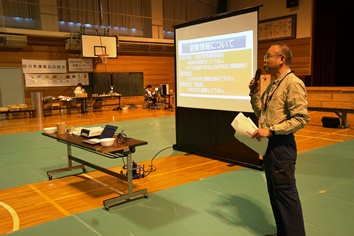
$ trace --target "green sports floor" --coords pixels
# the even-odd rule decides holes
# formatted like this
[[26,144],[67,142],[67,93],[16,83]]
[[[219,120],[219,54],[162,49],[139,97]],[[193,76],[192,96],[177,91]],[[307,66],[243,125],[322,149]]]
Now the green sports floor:
[[[275,226],[268,198],[264,172],[247,168],[240,169],[150,194],[148,198],[142,198],[113,207],[108,211],[102,207],[61,218],[57,220],[16,231],[6,235],[44,236],[80,235],[91,236],[103,235],[136,236],[201,236],[249,236],[275,233]],[[354,236],[354,230],[354,147],[354,139],[298,154],[297,171],[297,181],[304,213],[307,236]],[[46,171],[66,165],[66,151],[60,143],[42,136],[40,131],[0,136],[0,190],[48,180]],[[149,144],[138,148],[132,157],[136,162],[174,155],[180,153],[171,148],[175,141],[174,117],[159,117],[146,119],[111,123],[119,126],[119,130],[123,129],[128,136],[148,141]],[[102,166],[111,168],[112,163],[102,158]],[[0,208],[6,204],[0,197]],[[86,156],[94,159],[94,154]]]

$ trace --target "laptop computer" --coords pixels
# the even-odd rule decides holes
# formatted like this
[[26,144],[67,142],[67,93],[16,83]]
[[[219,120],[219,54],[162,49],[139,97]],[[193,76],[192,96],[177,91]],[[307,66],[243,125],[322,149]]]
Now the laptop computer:
[[106,125],[103,130],[99,137],[97,138],[95,138],[83,140],[84,143],[92,144],[92,145],[100,143],[100,140],[104,138],[111,138],[113,137],[115,133],[118,128],[117,126],[110,125]]

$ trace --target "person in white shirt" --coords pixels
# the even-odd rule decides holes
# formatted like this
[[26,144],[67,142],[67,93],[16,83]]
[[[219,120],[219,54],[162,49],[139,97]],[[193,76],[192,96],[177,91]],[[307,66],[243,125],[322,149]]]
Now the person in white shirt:
[[85,93],[85,90],[82,84],[80,83],[79,82],[76,88],[75,88],[74,92],[75,98],[77,94],[81,94]]
[[[86,93],[86,92],[82,84],[80,83],[78,83],[78,84],[73,93],[74,93],[74,97],[78,97],[79,94],[83,94]],[[76,98],[75,101],[76,103],[80,103],[81,109],[81,113],[86,113],[86,98]]]
[[147,85],[147,87],[145,89],[145,94],[144,96],[146,101],[152,101],[154,107],[156,104],[157,99],[155,95],[152,91],[152,87],[151,85]]

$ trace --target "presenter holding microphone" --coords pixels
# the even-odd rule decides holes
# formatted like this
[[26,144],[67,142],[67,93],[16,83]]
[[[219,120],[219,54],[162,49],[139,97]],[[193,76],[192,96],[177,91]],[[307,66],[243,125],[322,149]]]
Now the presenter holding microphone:
[[278,42],[271,45],[264,57],[264,70],[271,75],[274,80],[266,89],[263,94],[260,94],[259,83],[255,84],[255,79],[251,80],[249,85],[251,98],[251,103],[256,116],[260,118],[260,128],[253,133],[251,137],[259,140],[263,138],[269,138],[268,147],[266,153],[263,157],[263,161],[267,183],[268,192],[273,213],[275,220],[277,233],[272,235],[283,236],[305,236],[305,230],[301,203],[296,184],[295,173],[295,166],[297,158],[297,151],[294,133],[305,126],[310,120],[307,108],[307,92],[304,83],[291,71],[290,67],[292,60],[292,50],[282,42]]

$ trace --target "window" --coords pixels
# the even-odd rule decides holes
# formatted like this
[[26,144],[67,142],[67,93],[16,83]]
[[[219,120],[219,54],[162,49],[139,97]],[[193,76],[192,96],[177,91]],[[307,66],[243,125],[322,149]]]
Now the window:
[[69,0],[58,0],[58,15],[59,21],[66,22],[71,22],[75,24],[79,24],[100,27],[108,27],[112,28],[115,27],[142,30],[143,28],[142,18],[143,14],[142,0],[75,0],[77,1]]

